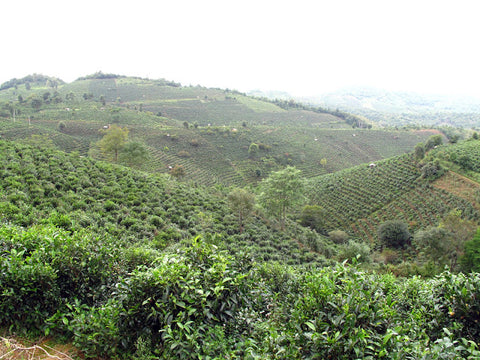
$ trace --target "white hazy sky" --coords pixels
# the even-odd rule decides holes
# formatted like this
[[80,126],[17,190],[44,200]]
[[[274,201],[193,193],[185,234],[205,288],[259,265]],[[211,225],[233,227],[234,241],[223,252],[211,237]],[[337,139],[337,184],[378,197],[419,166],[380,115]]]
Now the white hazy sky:
[[68,82],[97,71],[126,75],[173,80],[184,84],[235,89],[245,91],[256,89],[286,91],[294,95],[315,95],[349,86],[372,86],[394,90],[475,95],[480,98],[480,0],[316,0],[295,0],[291,1],[249,0],[236,1],[222,0],[107,0],[3,0],[0,9],[0,82],[34,73],[58,77]]

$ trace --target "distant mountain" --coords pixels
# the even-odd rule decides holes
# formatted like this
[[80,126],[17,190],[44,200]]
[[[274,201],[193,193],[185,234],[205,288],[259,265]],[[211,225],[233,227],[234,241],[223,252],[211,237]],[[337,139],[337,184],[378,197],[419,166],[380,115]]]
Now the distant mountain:
[[391,91],[367,87],[360,88],[349,88],[326,94],[314,99],[316,103],[322,104],[328,107],[338,107],[344,109],[365,109],[374,111],[395,113],[416,112],[442,112],[447,111],[451,112],[466,113],[471,112],[480,113],[480,99],[469,97],[428,94],[423,94],[412,92]]
[[425,126],[449,126],[469,128],[478,128],[480,124],[480,99],[472,97],[455,96],[428,94],[421,94],[413,92],[390,91],[374,88],[363,87],[359,88],[348,88],[329,93],[316,97],[304,98],[298,100],[327,108],[333,108],[361,115],[383,126],[394,126],[415,125],[419,124]]
[[290,99],[313,106],[319,106],[326,109],[336,109],[365,117],[381,126],[448,126],[480,129],[480,98],[453,95],[424,94],[402,91],[392,91],[369,87],[347,88],[317,96],[305,97],[295,97],[285,93],[253,91],[248,94],[253,96],[271,99]]

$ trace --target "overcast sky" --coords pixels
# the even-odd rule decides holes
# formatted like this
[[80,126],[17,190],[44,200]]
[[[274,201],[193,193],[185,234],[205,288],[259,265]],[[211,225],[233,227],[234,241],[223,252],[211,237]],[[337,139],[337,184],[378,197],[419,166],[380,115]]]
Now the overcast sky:
[[4,0],[1,7],[0,82],[34,73],[58,77],[68,82],[97,71],[157,79],[163,78],[187,85],[227,88],[245,91],[256,89],[286,91],[294,95],[316,95],[349,86],[372,86],[394,90],[475,95],[480,98],[480,0],[433,0],[296,0],[292,1],[248,0],[237,1],[219,0],[118,0],[114,1],[94,0]]

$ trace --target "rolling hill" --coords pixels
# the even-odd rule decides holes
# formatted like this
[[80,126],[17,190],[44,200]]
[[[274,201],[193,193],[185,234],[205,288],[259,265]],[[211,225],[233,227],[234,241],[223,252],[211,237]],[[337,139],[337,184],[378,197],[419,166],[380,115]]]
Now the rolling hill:
[[[412,231],[435,223],[449,210],[461,208],[467,218],[478,219],[478,201],[469,196],[478,192],[478,183],[465,177],[477,172],[462,156],[466,151],[471,160],[480,156],[478,139],[437,147],[419,161],[407,154],[376,162],[374,166],[362,165],[310,179],[308,199],[324,208],[328,227],[352,231],[354,241],[334,244],[327,238],[299,225],[293,213],[283,232],[257,208],[241,232],[236,218],[227,202],[228,188],[220,186],[206,187],[140,171],[47,147],[48,142],[31,145],[0,139],[0,324],[12,333],[70,342],[69,352],[84,357],[117,359],[143,356],[154,358],[206,358],[213,355],[222,358],[285,359],[303,359],[315,356],[348,359],[355,357],[397,359],[412,355],[417,358],[426,354],[432,358],[476,358],[479,354],[475,343],[479,333],[479,273],[465,274],[446,271],[433,277],[396,277],[391,273],[407,267],[409,276],[421,270],[414,258],[384,269],[361,258],[370,258],[370,243],[374,247],[368,227],[376,221],[413,215],[415,223],[408,222]],[[435,178],[425,178],[421,162],[438,166],[437,161],[452,168]],[[0,352],[17,355],[23,348],[2,334]],[[355,261],[366,261],[366,272]],[[426,265],[422,274],[432,275]],[[343,254],[351,254],[340,264]]]
[[[144,144],[151,156],[138,167],[152,173],[165,173],[176,164],[185,168],[185,178],[206,185],[220,184],[231,185],[254,184],[271,172],[291,164],[302,170],[306,177],[313,177],[411,151],[416,143],[424,141],[436,130],[394,130],[353,128],[342,118],[326,110],[298,106],[289,102],[278,103],[250,97],[235,91],[197,87],[186,87],[167,80],[152,80],[105,74],[94,74],[67,84],[57,79],[39,76],[6,82],[0,91],[0,102],[2,110],[0,114],[0,136],[6,139],[21,140],[40,134],[46,136],[60,149],[71,152],[76,151],[83,155],[89,154],[102,158],[94,144],[104,136],[99,130],[112,124],[128,128],[130,139]],[[259,151],[253,154],[248,151],[252,143],[259,145]]]
[[[480,208],[479,142],[477,133],[471,139],[417,151],[419,142],[429,143],[430,135],[445,140],[438,130],[387,130],[354,128],[341,117],[296,105],[261,100],[230,91],[181,86],[171,82],[95,75],[67,84],[40,76],[23,81],[11,82],[0,91],[2,111],[0,126],[0,355],[27,355],[27,349],[10,340],[10,336],[49,340],[49,353],[66,341],[70,355],[83,358],[218,359],[400,358],[478,358],[480,279],[478,273],[459,273],[469,245],[470,271],[475,268],[480,232],[473,238],[467,228],[477,228]],[[305,211],[292,208],[283,230],[260,204],[257,182],[289,164],[301,169],[306,185],[306,203],[321,213],[321,229],[301,225]],[[94,145],[113,124],[128,128],[130,139],[145,144],[151,157],[133,168],[113,163]],[[391,219],[404,222],[413,236],[404,247],[384,249],[376,230]],[[244,222],[229,198],[239,185],[252,197],[250,212]],[[182,165],[187,173],[183,180],[167,175],[171,165]],[[466,239],[441,222],[451,214]],[[416,234],[434,234],[432,245],[414,241]],[[68,358],[63,347],[59,357]]]

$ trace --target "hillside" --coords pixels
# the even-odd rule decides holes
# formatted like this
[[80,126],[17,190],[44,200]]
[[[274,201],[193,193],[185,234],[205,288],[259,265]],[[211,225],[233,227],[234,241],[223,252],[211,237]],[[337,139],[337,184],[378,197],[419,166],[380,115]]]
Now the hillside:
[[[237,218],[227,203],[228,189],[218,186],[208,188],[179,182],[170,177],[154,175],[37,145],[31,146],[0,139],[0,321],[2,333],[0,351],[12,356],[28,351],[6,337],[14,334],[71,343],[68,353],[75,357],[118,359],[140,357],[166,359],[242,358],[263,359],[304,359],[313,357],[347,359],[358,357],[395,359],[428,355],[430,359],[478,357],[480,279],[476,273],[466,275],[446,271],[432,278],[412,277],[396,278],[389,270],[402,270],[402,264],[382,272],[373,271],[368,248],[354,241],[338,245],[306,228],[289,219],[285,231],[279,230],[273,219],[265,218],[261,209],[255,209],[243,232],[239,230]],[[409,193],[408,201],[419,201],[432,187],[445,185],[446,177],[428,180],[415,191],[418,172],[409,154],[377,163],[375,168],[362,166],[310,180],[316,190],[308,195],[313,199],[326,199],[327,192],[337,199],[324,208],[330,212],[324,218],[348,227],[356,218],[355,210],[365,217],[382,204],[387,205]],[[460,150],[470,142],[433,149],[426,158]],[[409,276],[422,269],[411,259]],[[363,193],[359,190],[371,182],[373,186]],[[370,270],[363,271],[358,260]],[[344,263],[335,263],[334,259],[345,259]],[[68,359],[64,349],[61,356]]]
[[[184,87],[171,81],[142,79],[111,75],[96,75],[65,84],[59,81],[32,82],[18,81],[0,91],[0,105],[3,101],[0,122],[0,136],[6,139],[27,139],[36,133],[50,138],[59,149],[103,158],[94,145],[104,136],[99,130],[112,124],[128,128],[130,140],[144,144],[150,157],[137,165],[140,169],[154,173],[167,173],[172,166],[181,165],[185,170],[185,178],[206,185],[221,183],[227,185],[242,185],[256,182],[287,165],[293,165],[302,170],[306,177],[313,177],[411,151],[416,143],[424,141],[435,131],[409,131],[353,129],[345,120],[327,112],[316,111],[287,102],[280,104],[249,97],[234,91],[196,87]],[[249,151],[252,142],[260,146],[254,155]]]
[[325,261],[319,252],[328,242],[324,238],[293,223],[290,233],[278,233],[258,215],[246,226],[244,234],[238,234],[238,224],[226,201],[226,190],[190,186],[168,177],[152,176],[123,167],[97,161],[74,154],[68,154],[49,148],[23,145],[0,140],[0,216],[1,222],[27,227],[40,224],[51,223],[72,232],[87,228],[98,236],[108,235],[114,237],[119,245],[131,247],[149,246],[161,250],[196,235],[215,233],[226,238],[224,246],[234,252],[245,251],[258,260],[278,260],[293,264]]
[[[464,216],[477,222],[480,217],[477,194],[480,190],[480,183],[467,179],[456,172],[459,166],[450,161],[458,162],[461,156],[456,154],[468,154],[468,170],[470,175],[478,179],[476,166],[480,153],[480,144],[474,140],[452,145],[443,145],[431,151],[426,159],[421,161],[416,160],[413,154],[407,154],[376,162],[370,166],[362,165],[310,180],[310,203],[319,205],[325,209],[327,219],[325,225],[328,230],[341,229],[348,231],[353,235],[373,244],[377,242],[377,230],[380,224],[390,219],[398,219],[407,223],[412,232],[438,225],[439,221],[454,209],[461,209]],[[424,169],[434,163],[436,158],[443,160],[445,174],[431,178],[425,176]]]
[[[479,359],[480,326],[480,204],[480,142],[474,131],[469,139],[446,143],[444,134],[437,130],[376,130],[353,115],[313,108],[291,101],[267,101],[228,90],[185,87],[170,81],[141,79],[108,74],[93,74],[68,84],[56,79],[38,75],[10,81],[0,88],[0,358],[36,358],[42,346],[63,359],[290,359]],[[120,149],[107,147],[111,135],[116,137],[112,145],[128,140]],[[22,339],[33,339],[33,345],[18,346]]]
[[[306,359],[317,353],[323,358],[349,359],[353,357],[398,359],[409,354],[427,354],[434,360],[449,354],[454,358],[479,357],[475,342],[480,332],[478,321],[480,280],[477,273],[466,275],[447,271],[433,277],[437,269],[412,250],[396,250],[409,261],[399,262],[393,250],[375,256],[370,230],[359,231],[361,220],[367,219],[370,226],[381,217],[382,221],[412,214],[416,223],[409,222],[410,230],[423,229],[454,208],[461,208],[467,217],[478,219],[477,204],[468,200],[469,189],[478,189],[478,183],[463,177],[463,187],[449,185],[454,177],[459,185],[460,175],[451,171],[432,179],[423,177],[411,153],[377,162],[375,168],[364,165],[311,179],[308,199],[322,205],[327,226],[352,232],[349,242],[336,243],[312,230],[299,225],[295,214],[290,214],[284,231],[279,229],[275,220],[264,216],[262,208],[255,208],[242,231],[228,199],[229,188],[195,186],[164,175],[158,176],[47,147],[48,143],[28,145],[0,139],[0,324],[14,333],[39,338],[46,334],[57,341],[70,341],[73,356],[116,359],[144,356],[163,359],[176,358],[202,358],[213,355],[222,358],[278,359]],[[469,149],[472,160],[480,154],[478,139],[432,149],[421,162],[429,164]],[[17,354],[10,341],[3,337],[1,349]],[[391,272],[407,276],[396,279]],[[427,279],[408,275],[425,274]]]

